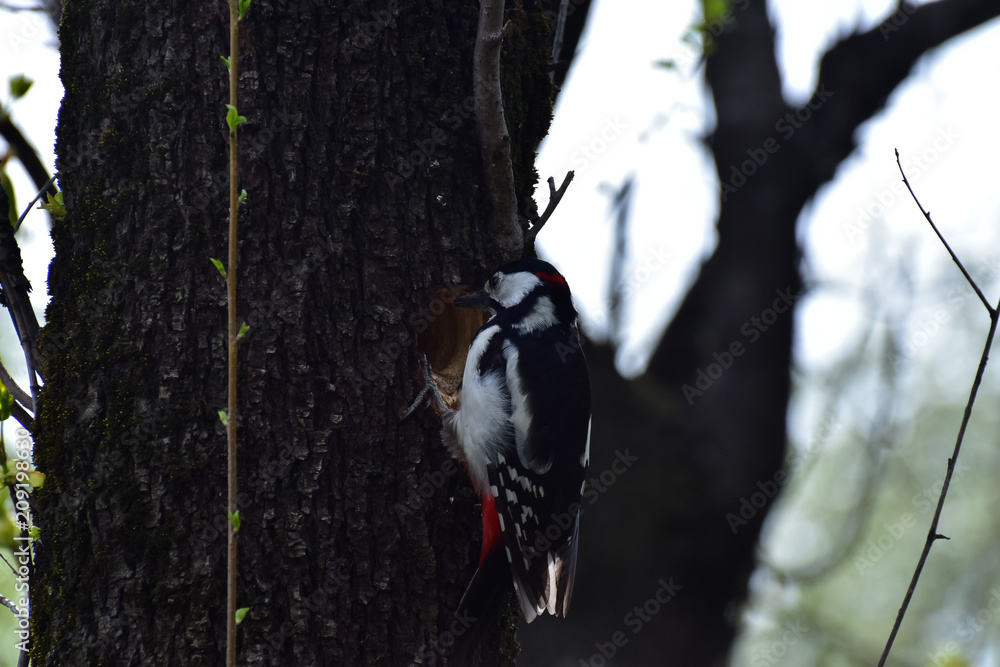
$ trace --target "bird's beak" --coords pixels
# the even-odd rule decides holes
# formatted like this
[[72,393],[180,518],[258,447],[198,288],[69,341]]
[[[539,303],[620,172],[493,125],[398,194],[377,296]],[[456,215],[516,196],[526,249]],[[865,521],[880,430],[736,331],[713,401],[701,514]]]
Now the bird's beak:
[[454,299],[453,305],[457,307],[468,308],[474,308],[487,309],[495,311],[498,305],[490,295],[484,289],[479,291]]

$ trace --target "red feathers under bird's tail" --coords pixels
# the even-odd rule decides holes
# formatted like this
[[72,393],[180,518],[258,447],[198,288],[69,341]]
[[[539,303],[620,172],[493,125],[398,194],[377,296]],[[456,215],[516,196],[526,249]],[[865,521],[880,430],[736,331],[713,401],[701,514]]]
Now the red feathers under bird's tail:
[[510,571],[504,551],[504,545],[498,516],[494,500],[488,493],[483,503],[483,538],[481,555],[478,569],[466,590],[455,615],[468,629],[456,639],[451,658],[448,663],[449,667],[470,667],[483,634],[500,609],[512,587]]

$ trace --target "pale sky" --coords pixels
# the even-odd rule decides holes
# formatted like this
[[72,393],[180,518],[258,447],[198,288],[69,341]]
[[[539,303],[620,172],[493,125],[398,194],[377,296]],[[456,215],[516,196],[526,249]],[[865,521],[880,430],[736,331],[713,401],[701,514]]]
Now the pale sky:
[[[638,372],[693,277],[692,272],[713,248],[718,186],[713,164],[699,140],[715,120],[692,50],[681,38],[697,17],[697,2],[597,1],[575,65],[557,104],[555,121],[538,160],[539,175],[560,180],[568,169],[576,169],[576,178],[549,226],[539,237],[540,251],[566,272],[592,335],[604,333],[612,224],[609,200],[601,184],[617,187],[632,173],[637,181],[629,227],[627,281],[637,287],[618,364],[627,373]],[[810,272],[816,280],[853,283],[869,259],[869,245],[877,239],[891,258],[904,254],[922,271],[935,267],[941,250],[910,201],[893,194],[892,185],[899,180],[892,149],[899,148],[904,161],[932,159],[922,170],[916,163],[910,173],[911,182],[972,261],[994,244],[998,205],[992,194],[997,171],[991,159],[1000,145],[1000,131],[994,117],[1000,98],[996,86],[979,84],[977,80],[1000,64],[1000,25],[995,22],[934,50],[890,99],[887,109],[859,129],[860,148],[840,167],[835,182],[825,186],[799,222]],[[818,57],[841,34],[878,25],[894,1],[809,3],[781,0],[772,3],[786,96],[792,103],[805,101],[814,87]],[[838,294],[814,295],[801,307],[798,352],[802,362],[816,361],[851,343],[852,300]],[[882,195],[889,204],[883,217],[856,231],[859,209],[868,209]],[[654,66],[659,60],[674,60],[680,67],[672,72]],[[536,197],[544,205],[547,195],[543,182]],[[669,253],[671,262],[661,267],[658,257]]]

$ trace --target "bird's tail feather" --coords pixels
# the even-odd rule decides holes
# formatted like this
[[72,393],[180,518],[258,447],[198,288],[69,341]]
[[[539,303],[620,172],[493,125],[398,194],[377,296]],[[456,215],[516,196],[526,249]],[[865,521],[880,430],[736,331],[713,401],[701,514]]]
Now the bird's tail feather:
[[457,636],[451,658],[448,667],[471,667],[478,647],[485,631],[491,624],[506,599],[511,587],[510,573],[501,542],[498,547],[483,553],[479,566],[462,599],[456,612],[456,617],[467,629],[462,634]]

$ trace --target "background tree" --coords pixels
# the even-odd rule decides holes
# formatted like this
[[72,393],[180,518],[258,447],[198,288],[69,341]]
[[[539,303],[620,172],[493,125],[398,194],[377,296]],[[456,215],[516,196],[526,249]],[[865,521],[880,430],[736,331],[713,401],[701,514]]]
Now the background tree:
[[[764,0],[704,4],[705,77],[714,101],[717,123],[707,141],[721,182],[717,245],[655,350],[645,375],[632,382],[623,381],[614,370],[611,350],[589,351],[594,390],[594,450],[591,477],[616,485],[586,510],[582,525],[582,549],[571,623],[528,628],[519,634],[525,649],[522,665],[601,664],[602,654],[615,653],[616,664],[718,665],[726,659],[736,633],[738,612],[746,596],[762,521],[785,476],[786,424],[795,299],[803,293],[795,224],[802,210],[855,147],[855,130],[878,111],[924,52],[1000,14],[1000,7],[968,0],[943,0],[917,8],[901,5],[874,30],[841,38],[823,57],[814,94],[803,107],[792,107],[783,98],[772,27]],[[649,603],[670,579],[682,588],[667,604]],[[627,450],[637,462],[616,480],[616,457]],[[616,631],[628,644],[614,645]]]

